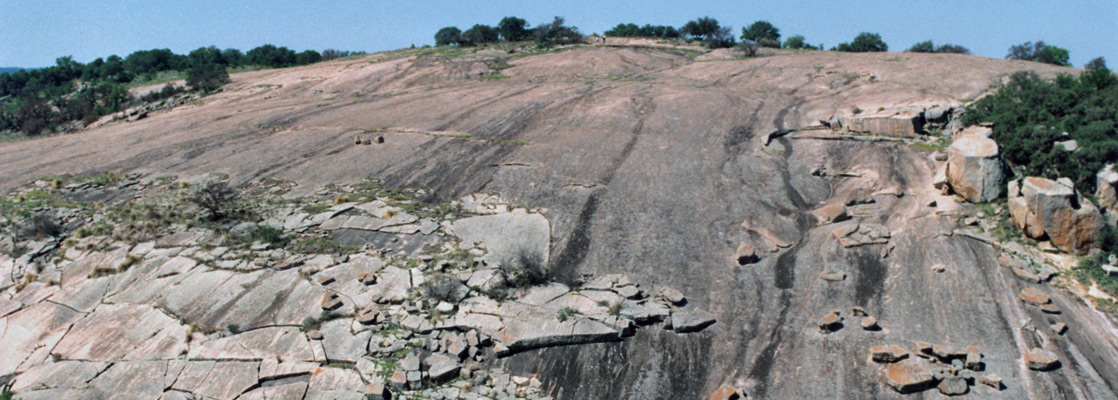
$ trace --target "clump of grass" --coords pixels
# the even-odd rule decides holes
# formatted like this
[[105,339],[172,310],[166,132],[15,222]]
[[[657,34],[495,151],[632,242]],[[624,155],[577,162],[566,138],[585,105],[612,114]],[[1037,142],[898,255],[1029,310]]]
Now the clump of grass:
[[324,323],[338,319],[349,317],[349,314],[332,311],[323,311],[318,317],[310,316],[306,317],[303,321],[301,328],[304,332],[314,330],[320,329],[323,323]]
[[577,310],[571,307],[566,307],[562,309],[557,313],[557,320],[560,322],[564,322],[571,318],[576,316],[580,314]]

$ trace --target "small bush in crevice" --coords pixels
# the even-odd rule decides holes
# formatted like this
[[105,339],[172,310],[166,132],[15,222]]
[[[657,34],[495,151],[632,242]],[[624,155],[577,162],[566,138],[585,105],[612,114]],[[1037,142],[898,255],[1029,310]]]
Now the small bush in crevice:
[[557,316],[557,320],[560,322],[564,322],[571,318],[580,314],[579,311],[571,307],[566,307],[558,311]]
[[40,213],[34,215],[26,220],[21,233],[26,237],[38,237],[42,238],[49,237],[56,237],[61,234],[62,229],[56,217],[48,214]]
[[267,225],[261,225],[252,235],[253,241],[257,241],[269,244],[272,247],[283,247],[291,240],[284,233],[282,229],[278,229]]
[[458,300],[460,293],[466,288],[457,277],[441,273],[437,273],[430,276],[427,281],[422,285],[421,290],[422,295],[426,298],[441,301],[453,302]]
[[213,221],[219,220],[229,212],[232,205],[236,199],[236,194],[226,183],[218,181],[211,181],[204,184],[193,192],[190,197],[190,202],[207,211],[209,219]]
[[548,268],[544,263],[542,255],[525,248],[518,250],[516,257],[501,264],[500,269],[509,287],[516,288],[539,285],[548,282],[550,279]]
[[323,323],[338,319],[345,318],[351,316],[350,314],[336,312],[334,311],[324,311],[317,317],[309,316],[304,319],[302,323],[301,328],[304,332],[319,329]]

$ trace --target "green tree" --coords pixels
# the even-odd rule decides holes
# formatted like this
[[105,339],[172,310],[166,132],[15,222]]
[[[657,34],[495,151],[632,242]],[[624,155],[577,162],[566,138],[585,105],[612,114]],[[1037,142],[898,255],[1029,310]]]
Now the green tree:
[[640,28],[634,23],[619,23],[618,25],[604,32],[604,36],[611,37],[634,37],[639,35]]
[[1085,65],[1084,69],[1099,69],[1108,70],[1104,57],[1098,57],[1091,60]]
[[1005,59],[1031,61],[1063,66],[1070,66],[1069,59],[1069,52],[1065,49],[1047,44],[1043,41],[1027,42],[1017,45],[1011,46]]
[[787,38],[784,42],[783,47],[787,49],[804,50],[817,50],[821,49],[821,46],[817,47],[810,44],[806,43],[806,39],[801,35],[794,35]]
[[779,48],[781,46],[779,29],[774,26],[770,23],[766,21],[756,21],[748,27],[742,28],[742,34],[741,39],[744,41],[752,41],[763,47]]
[[527,21],[523,19],[511,16],[503,18],[498,24],[497,29],[500,37],[507,41],[521,41],[531,39],[531,33],[527,28]]
[[243,62],[244,55],[239,49],[231,48],[226,49],[222,50],[222,58],[226,61],[227,65],[232,66],[240,66]]
[[862,32],[856,36],[852,42],[848,43],[840,43],[834,50],[846,52],[884,52],[888,51],[888,46],[882,39],[879,33]]
[[719,23],[716,19],[709,17],[702,17],[688,22],[679,30],[684,34],[692,38],[705,41],[711,39],[718,34],[721,27]]
[[437,46],[457,45],[462,43],[462,33],[459,28],[451,26],[442,28],[435,34],[435,41]]
[[481,24],[475,24],[474,26],[462,33],[462,38],[463,44],[470,46],[475,46],[486,43],[495,42],[499,40],[499,34],[497,30],[490,26]]
[[285,47],[278,47],[270,44],[266,44],[250,50],[246,53],[244,59],[246,64],[273,67],[284,67],[296,64],[296,52]]
[[306,65],[318,62],[322,60],[321,54],[314,50],[306,50],[296,54],[296,65]]
[[[1052,80],[1043,80],[1034,72],[1019,72],[1011,75],[1008,83],[997,88],[993,95],[987,96],[971,104],[963,115],[964,124],[969,125],[984,121],[993,122],[993,135],[1006,161],[1020,176],[1068,177],[1085,193],[1095,192],[1096,175],[1104,164],[1118,159],[1118,77],[1109,71],[1101,69],[1088,69],[1076,76],[1065,73]],[[1076,140],[1080,148],[1072,153],[1052,144],[1067,139]]]
[[222,85],[230,82],[228,73],[224,67],[218,64],[211,63],[193,68],[188,71],[186,81],[187,86],[195,90],[210,91],[217,89]]
[[542,24],[533,29],[535,41],[539,47],[551,47],[557,45],[570,44],[580,42],[583,37],[577,27],[569,26],[565,26],[565,21],[562,17],[556,16],[551,23]]
[[945,53],[966,54],[970,54],[970,50],[960,45],[948,44],[944,44],[937,47],[935,51],[937,53]]
[[215,64],[228,65],[221,50],[214,46],[209,46],[196,49],[187,54],[190,66],[198,66],[208,64]]
[[1069,59],[1069,53],[1066,49],[1051,45],[1047,45],[1037,51],[1036,56],[1034,61],[1061,66],[1071,66]]
[[935,52],[935,47],[932,41],[928,39],[928,41],[919,42],[915,44],[907,50],[907,52],[918,53],[931,53]]

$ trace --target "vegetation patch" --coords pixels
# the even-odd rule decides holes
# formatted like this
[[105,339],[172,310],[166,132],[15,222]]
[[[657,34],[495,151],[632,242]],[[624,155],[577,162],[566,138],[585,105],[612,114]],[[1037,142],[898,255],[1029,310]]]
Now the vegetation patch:
[[[1044,80],[1032,72],[1019,72],[1011,75],[1008,83],[999,87],[995,93],[970,104],[963,116],[964,125],[972,125],[982,122],[993,123],[993,136],[999,145],[1003,156],[1018,176],[1040,176],[1048,178],[1069,177],[1082,192],[1091,193],[1095,191],[1096,175],[1106,163],[1118,160],[1118,77],[1105,68],[1087,69],[1078,76],[1063,74],[1052,80]],[[1074,139],[1080,148],[1074,151],[1067,151],[1055,143]]]

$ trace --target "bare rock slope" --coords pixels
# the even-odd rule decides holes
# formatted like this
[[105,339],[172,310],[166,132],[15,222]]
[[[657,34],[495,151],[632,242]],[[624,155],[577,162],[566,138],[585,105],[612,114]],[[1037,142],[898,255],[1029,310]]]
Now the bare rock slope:
[[[928,390],[942,379],[944,393],[966,390],[983,398],[1113,398],[1118,390],[1118,331],[1109,319],[1050,287],[1022,281],[996,261],[1003,251],[979,234],[967,234],[959,220],[974,211],[931,188],[939,163],[929,153],[899,141],[830,139],[793,131],[849,110],[920,109],[956,104],[977,97],[1009,73],[1026,68],[1048,76],[1065,70],[1038,64],[942,54],[855,54],[796,52],[749,59],[691,60],[683,50],[592,46],[539,55],[449,58],[443,53],[397,52],[295,68],[239,74],[223,92],[134,122],[116,122],[78,134],[0,144],[0,188],[9,189],[45,174],[110,170],[183,176],[223,171],[235,182],[281,179],[297,183],[296,191],[311,192],[325,183],[352,183],[374,177],[394,186],[427,187],[436,198],[451,199],[478,192],[497,193],[512,202],[542,209],[550,225],[549,264],[561,278],[622,273],[645,287],[673,287],[686,294],[688,302],[711,313],[719,322],[687,336],[660,329],[640,329],[628,340],[518,352],[498,361],[515,375],[539,374],[545,393],[559,399],[647,399],[706,398],[723,386],[742,389],[750,398],[908,398],[881,377],[915,371],[901,387]],[[874,361],[870,348],[892,344],[928,356],[891,369]],[[1021,302],[1016,295],[1025,286],[1045,292],[1064,313],[1056,316]],[[1024,358],[1037,347],[1053,353],[1063,366],[1049,371],[1030,370]],[[970,346],[981,356],[983,378],[968,380],[953,361],[968,358]],[[150,309],[103,309],[115,320],[162,315]],[[63,342],[57,350],[77,358],[90,351],[89,345]],[[746,243],[754,252],[750,264],[739,265],[736,251]],[[354,137],[381,136],[385,143],[354,146]],[[1063,336],[1046,328],[1057,321],[1070,327]],[[182,333],[158,330],[152,321],[153,340]],[[919,341],[951,350],[920,352]],[[71,372],[97,375],[97,367]],[[166,344],[168,355],[181,350]]]

